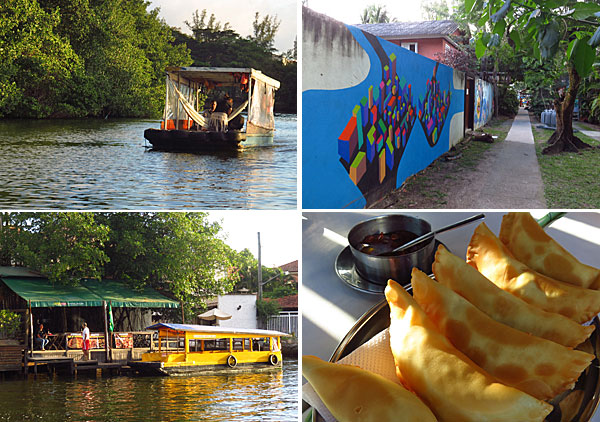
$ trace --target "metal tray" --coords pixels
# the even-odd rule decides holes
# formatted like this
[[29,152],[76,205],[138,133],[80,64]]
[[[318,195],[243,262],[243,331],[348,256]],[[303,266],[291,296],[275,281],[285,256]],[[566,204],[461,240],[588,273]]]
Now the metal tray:
[[[600,399],[600,368],[599,364],[600,342],[600,321],[597,316],[591,322],[596,328],[588,340],[578,347],[596,356],[590,365],[580,376],[573,389],[567,391],[554,398],[550,403],[554,406],[554,410],[546,418],[545,422],[589,422],[597,409]],[[390,325],[390,310],[385,298],[362,315],[342,340],[332,355],[330,362],[335,362],[347,355]],[[321,417],[314,409],[312,418],[312,422],[324,422]]]
[[[361,276],[356,269],[353,256],[349,246],[346,246],[338,255],[335,261],[335,270],[337,275],[345,284],[354,289],[363,292],[371,294],[383,295],[387,283],[379,283],[371,281]],[[435,252],[441,244],[442,245],[447,248],[443,243],[436,239],[435,242],[433,256],[435,256]],[[406,280],[395,280],[402,285],[405,286],[410,283],[410,279]],[[429,271],[432,269],[430,268],[423,271]]]

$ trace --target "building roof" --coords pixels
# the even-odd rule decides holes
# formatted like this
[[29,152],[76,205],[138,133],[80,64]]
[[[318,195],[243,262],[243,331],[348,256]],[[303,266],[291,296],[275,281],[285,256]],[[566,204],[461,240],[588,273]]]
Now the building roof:
[[297,310],[298,308],[298,294],[294,294],[296,295],[292,295],[274,299],[269,298],[265,298],[266,301],[276,301],[281,309],[284,310]]
[[281,269],[283,271],[287,271],[291,273],[295,272],[296,274],[298,271],[298,260],[296,260],[282,265],[277,268]]
[[438,20],[436,21],[410,22],[400,22],[369,24],[360,24],[354,25],[360,29],[382,38],[388,39],[393,38],[413,38],[423,36],[429,38],[436,36],[444,37],[454,33],[458,28],[458,24],[451,20]]

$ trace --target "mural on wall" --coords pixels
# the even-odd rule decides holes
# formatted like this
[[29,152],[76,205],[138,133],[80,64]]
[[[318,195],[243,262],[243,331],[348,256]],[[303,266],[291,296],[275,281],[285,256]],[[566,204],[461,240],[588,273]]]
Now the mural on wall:
[[491,118],[493,114],[493,85],[480,79],[476,79],[475,82],[474,115],[474,128],[476,129],[485,125]]
[[436,79],[436,74],[440,63],[436,63],[433,72],[432,80],[427,79],[427,88],[425,100],[419,100],[419,108],[418,115],[429,144],[432,148],[437,143],[441,134],[450,106],[451,92],[449,86],[447,91],[441,91],[440,84]]
[[[439,63],[435,63],[431,79],[427,79],[425,98],[419,97],[417,111],[414,107],[411,84],[397,74],[397,56],[393,53],[382,62],[382,79],[378,86],[369,86],[367,96],[363,96],[358,104],[354,106],[351,117],[338,139],[338,151],[341,163],[348,173],[351,180],[356,184],[368,201],[369,191],[374,191],[374,184],[395,187],[397,171],[414,126],[417,115],[428,143],[432,147],[438,143],[450,106],[451,90],[443,91],[436,79],[436,75]],[[377,39],[372,39],[371,43],[378,43]]]
[[374,183],[382,184],[386,180],[395,184],[395,175],[415,122],[416,114],[413,104],[411,85],[397,75],[396,69],[397,57],[392,53],[387,59],[387,63],[382,63],[383,75],[381,82],[376,86],[371,85],[368,89],[368,96],[363,96],[359,103],[352,109],[352,116],[338,139],[338,151],[341,163],[345,168],[354,184],[365,194],[371,189]]
[[[462,136],[463,130],[464,86],[457,87],[457,81],[464,81],[463,73],[459,72],[349,25],[345,25],[303,7],[303,51],[311,52],[311,60],[303,60],[303,208],[328,208],[363,207],[374,203],[403,183],[406,178],[425,168]],[[341,70],[340,62],[347,63]]]

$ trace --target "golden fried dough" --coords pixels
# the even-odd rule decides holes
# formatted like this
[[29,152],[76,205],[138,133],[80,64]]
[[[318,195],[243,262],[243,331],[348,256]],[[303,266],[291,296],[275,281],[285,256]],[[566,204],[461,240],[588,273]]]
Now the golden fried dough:
[[341,422],[380,422],[397,420],[400,414],[404,422],[435,422],[436,418],[429,408],[413,393],[396,383],[380,376],[354,366],[326,362],[314,356],[302,356],[302,372],[334,417]]
[[584,352],[570,349],[557,343],[528,334],[496,321],[478,309],[464,298],[445,286],[433,280],[420,271],[413,274],[412,285],[414,298],[442,334],[446,336],[455,347],[466,355],[478,365],[501,382],[525,392],[541,400],[549,400],[561,392],[571,388],[583,370],[589,366],[594,356]]
[[570,347],[574,347],[586,340],[594,330],[594,326],[584,326],[560,314],[548,312],[528,303],[498,287],[466,262],[448,251],[444,246],[440,245],[436,253],[433,271],[438,282],[448,287],[463,297],[480,310],[497,321],[524,332]]
[[[390,279],[385,294],[391,310],[390,339],[398,377],[407,385],[418,394],[441,422],[457,422],[543,421],[552,409],[550,405],[516,389],[499,383],[456,348],[440,333],[425,313],[409,294],[397,283]],[[413,278],[418,270],[413,268]]]
[[511,212],[503,217],[499,238],[517,259],[539,273],[561,281],[583,287],[596,289],[600,288],[600,270],[591,266],[582,263],[548,235],[531,215],[525,212]]
[[533,305],[547,311],[561,314],[579,323],[587,322],[600,312],[600,291],[582,288],[550,278],[531,269],[516,259],[505,246],[489,229],[485,224],[481,223],[475,230],[467,250],[467,262],[474,267],[497,286]]

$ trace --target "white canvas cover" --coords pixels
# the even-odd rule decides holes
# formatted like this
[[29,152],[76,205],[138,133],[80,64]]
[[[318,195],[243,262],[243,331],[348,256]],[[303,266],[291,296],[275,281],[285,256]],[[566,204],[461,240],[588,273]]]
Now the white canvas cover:
[[259,80],[255,80],[252,95],[251,105],[248,117],[248,122],[253,125],[268,130],[274,130],[274,117],[273,113],[274,99],[274,87],[270,86]]
[[195,102],[195,91],[188,86],[181,84],[178,90],[177,84],[167,76],[166,93],[166,97],[164,115],[164,120],[171,120],[175,121],[180,120],[189,120],[190,118],[200,125],[204,125],[204,118],[196,112],[192,104]]

